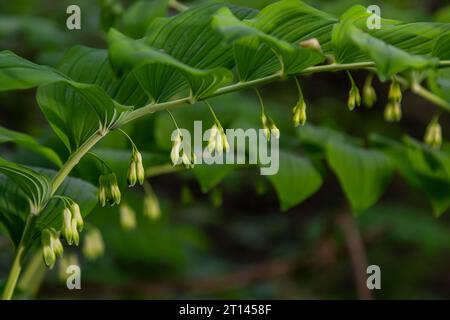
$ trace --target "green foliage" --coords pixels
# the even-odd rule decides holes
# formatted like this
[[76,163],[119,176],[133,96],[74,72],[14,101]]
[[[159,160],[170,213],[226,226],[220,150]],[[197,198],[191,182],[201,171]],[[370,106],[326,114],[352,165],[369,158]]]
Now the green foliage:
[[[298,0],[280,0],[260,10],[220,3],[200,5],[171,17],[164,17],[169,1],[139,1],[124,12],[118,1],[100,1],[102,8],[102,25],[106,32],[107,50],[76,46],[67,51],[57,68],[35,64],[9,51],[0,51],[0,92],[37,88],[36,99],[43,114],[57,136],[69,151],[69,157],[63,162],[56,151],[41,145],[32,137],[0,127],[0,143],[11,142],[45,157],[60,168],[58,172],[29,168],[0,158],[0,180],[0,218],[15,246],[20,247],[26,233],[35,241],[44,228],[61,229],[60,214],[64,197],[69,197],[79,205],[84,216],[96,205],[97,188],[83,180],[98,181],[98,176],[114,178],[108,187],[115,203],[119,204],[125,177],[123,172],[129,161],[128,151],[103,148],[95,149],[95,166],[82,160],[103,137],[141,117],[185,104],[193,104],[201,115],[192,114],[181,120],[189,124],[195,119],[211,120],[209,114],[202,111],[196,102],[293,76],[326,71],[345,71],[361,68],[376,73],[381,81],[392,80],[397,93],[396,102],[400,113],[400,84],[434,103],[445,111],[450,111],[449,23],[412,23],[383,19],[381,30],[367,30],[366,23],[369,14],[363,6],[354,6],[338,17],[311,7]],[[385,191],[394,172],[399,172],[408,184],[423,191],[431,201],[435,214],[440,215],[450,207],[450,157],[446,143],[442,150],[436,150],[408,137],[399,142],[380,136],[371,136],[372,148],[365,147],[365,141],[326,127],[307,126],[287,134],[281,145],[279,173],[267,177],[275,189],[282,210],[291,209],[318,191],[324,182],[326,164],[335,173],[354,213],[359,214],[375,204]],[[139,152],[131,137],[127,142],[132,145],[134,155],[141,154],[148,172],[156,166],[167,166],[169,158],[160,155],[168,150],[169,134],[174,129],[170,119],[158,117],[155,123],[148,119],[144,127],[155,134],[147,149]],[[193,175],[199,183],[203,192],[215,192],[217,208],[222,204],[222,194],[217,187],[232,171],[245,168],[236,165],[210,166],[202,165],[193,169]],[[246,123],[253,127],[261,115],[247,110],[252,103],[241,101],[236,105],[227,107],[224,123],[236,127]],[[126,237],[132,244],[133,252],[114,243],[117,252],[126,257],[144,251],[151,236],[143,233],[136,237]],[[356,109],[360,99],[358,87],[351,76],[350,107]],[[37,223],[28,230],[27,219],[30,213],[37,216]],[[101,179],[100,198],[105,205],[106,183]],[[83,179],[67,177],[79,161],[78,173]],[[420,85],[424,81],[428,83],[429,91]],[[150,252],[143,259],[151,259],[155,255]],[[257,150],[255,146],[250,146],[249,154]],[[144,183],[144,193],[152,189]]]

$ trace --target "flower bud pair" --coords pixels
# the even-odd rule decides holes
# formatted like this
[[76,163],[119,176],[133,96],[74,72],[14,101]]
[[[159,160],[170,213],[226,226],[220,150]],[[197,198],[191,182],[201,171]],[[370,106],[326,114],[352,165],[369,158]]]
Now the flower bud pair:
[[64,209],[62,215],[62,234],[70,246],[73,242],[75,245],[79,245],[79,232],[81,232],[83,228],[84,224],[81,214],[79,206],[74,202],[69,206]]
[[426,132],[424,138],[424,142],[430,146],[434,148],[439,149],[442,143],[442,130],[440,125],[437,119],[431,121],[429,125],[427,127]]
[[210,130],[210,134],[208,142],[208,149],[211,155],[214,151],[218,154],[222,154],[224,151],[227,152],[229,151],[229,143],[228,143],[226,135],[221,125],[219,124],[214,124]]
[[100,205],[105,206],[107,202],[112,206],[115,204],[119,204],[121,200],[121,195],[119,187],[118,187],[116,175],[114,173],[110,173],[105,175],[101,175],[99,178],[99,194],[98,194]]
[[388,102],[385,109],[384,113],[384,117],[386,121],[391,122],[397,122],[401,120],[402,114],[401,106],[399,102]]
[[97,228],[90,227],[87,231],[84,237],[83,242],[83,253],[85,257],[89,260],[94,260],[96,259],[103,254],[104,250],[104,245],[102,237],[100,232]]
[[351,90],[350,88],[348,99],[348,107],[350,111],[354,110],[354,108],[360,106],[361,102],[361,98],[359,90],[355,83],[352,80]]
[[135,212],[130,206],[125,203],[120,206],[119,210],[120,216],[120,221],[121,225],[123,228],[128,230],[135,229],[137,224],[136,220],[136,216]]
[[127,177],[127,183],[129,187],[134,186],[138,181],[140,185],[142,185],[145,179],[144,167],[143,166],[141,153],[133,147],[132,156],[129,165]]
[[302,98],[293,109],[293,118],[294,126],[297,127],[300,125],[304,125],[305,124],[307,119],[306,110],[306,105],[304,100]]
[[63,254],[63,247],[61,241],[60,241],[58,232],[52,228],[50,229],[47,228],[42,231],[41,236],[41,241],[43,248],[43,255],[44,261],[47,267],[53,268],[57,257],[61,257]]
[[263,128],[264,133],[268,141],[270,141],[271,137],[272,134],[277,140],[280,136],[280,132],[279,130],[272,119],[264,113],[261,116],[261,120]]
[[394,79],[391,83],[388,95],[388,103],[386,106],[384,114],[385,120],[389,122],[397,122],[401,120],[402,114],[401,106],[402,96],[401,88],[399,83]]
[[144,199],[143,208],[143,212],[145,216],[153,220],[154,220],[158,219],[161,213],[158,199],[155,194],[148,194]]
[[171,153],[171,160],[174,166],[177,165],[181,157],[181,162],[188,168],[193,168],[196,161],[196,157],[194,153],[188,154],[183,146],[181,131],[177,130],[175,138],[173,139],[173,143]]

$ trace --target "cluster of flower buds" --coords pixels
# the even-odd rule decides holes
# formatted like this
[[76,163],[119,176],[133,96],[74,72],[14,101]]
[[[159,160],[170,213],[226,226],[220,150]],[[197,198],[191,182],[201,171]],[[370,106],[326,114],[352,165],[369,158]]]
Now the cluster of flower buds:
[[175,138],[173,139],[173,143],[171,151],[171,160],[173,164],[173,165],[177,165],[181,157],[181,162],[188,168],[193,168],[196,160],[196,157],[194,153],[188,154],[183,146],[182,136],[180,131],[178,129]]
[[148,194],[147,194],[144,199],[143,206],[143,214],[150,219],[155,220],[159,218],[161,214],[160,206],[159,203],[158,199],[154,193],[153,192]]
[[293,118],[294,126],[297,127],[300,125],[304,125],[305,124],[307,119],[306,110],[306,105],[304,100],[303,97],[302,97],[295,107],[294,105],[293,112]]
[[83,239],[83,253],[85,257],[89,260],[94,260],[103,254],[104,250],[104,244],[102,236],[100,232],[97,228],[93,227],[89,227],[87,230],[85,235]]
[[386,106],[384,113],[385,120],[389,122],[397,122],[401,120],[402,114],[401,106],[402,94],[400,84],[394,79],[391,83],[388,95],[388,103]]
[[119,204],[121,200],[121,195],[119,187],[118,187],[116,175],[113,172],[108,174],[102,175],[99,178],[99,201],[102,206],[105,206],[107,202],[112,206],[115,204]]
[[372,84],[373,75],[369,74],[366,79],[363,89],[363,101],[365,106],[369,108],[371,108],[377,100],[377,97],[376,92]]
[[134,147],[133,146],[132,154],[129,165],[127,177],[127,182],[130,187],[135,185],[137,181],[141,185],[144,183],[145,177],[144,169],[142,161],[142,156],[140,152]]
[[437,118],[434,118],[427,127],[426,132],[424,138],[424,142],[430,146],[434,148],[438,149],[441,147],[442,141],[442,130]]
[[263,128],[264,133],[268,141],[270,141],[272,134],[277,140],[280,136],[280,132],[279,130],[272,119],[263,112],[261,116],[261,120]]
[[127,230],[130,230],[135,229],[137,224],[135,211],[127,204],[125,202],[124,204],[120,205],[119,211],[120,215],[120,223],[123,228]]
[[52,228],[47,228],[42,231],[41,235],[41,239],[43,250],[43,255],[44,261],[47,267],[53,268],[57,257],[62,257],[63,253],[63,246],[60,240],[58,232]]
[[79,232],[81,232],[83,228],[84,224],[78,204],[73,201],[69,206],[64,208],[62,215],[62,227],[61,231],[68,244],[71,245],[73,244],[78,245],[79,243]]
[[211,155],[214,151],[218,154],[222,154],[224,152],[228,152],[229,150],[229,144],[225,133],[223,127],[219,124],[221,123],[215,123],[210,130],[210,133],[208,143],[208,150]]
[[350,111],[354,110],[354,108],[360,106],[361,102],[361,98],[359,90],[352,78],[351,81],[351,88],[349,92],[348,101],[348,107]]

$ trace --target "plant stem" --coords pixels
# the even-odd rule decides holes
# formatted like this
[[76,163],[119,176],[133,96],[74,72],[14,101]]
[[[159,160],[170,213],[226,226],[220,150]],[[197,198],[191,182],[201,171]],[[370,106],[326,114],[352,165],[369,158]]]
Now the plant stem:
[[2,298],[4,300],[9,300],[12,298],[20,273],[22,269],[24,260],[30,243],[29,243],[32,236],[35,224],[38,216],[34,214],[30,214],[27,219],[22,237],[17,248],[13,263],[8,276]]
[[429,91],[419,84],[416,83],[411,86],[411,91],[416,94],[427,100],[440,107],[448,111],[450,111],[450,104],[448,103],[443,99]]
[[90,137],[74,152],[71,155],[64,165],[60,169],[53,179],[52,184],[52,195],[55,193],[66,177],[70,172],[79,162],[84,155],[100,140],[108,133],[102,133],[98,131]]

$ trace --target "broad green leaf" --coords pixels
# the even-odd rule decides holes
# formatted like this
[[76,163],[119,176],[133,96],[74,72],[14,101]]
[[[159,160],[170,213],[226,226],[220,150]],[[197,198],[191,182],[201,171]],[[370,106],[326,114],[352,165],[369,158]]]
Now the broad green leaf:
[[[17,246],[20,240],[27,217],[29,214],[29,204],[26,196],[19,186],[5,176],[0,175],[0,194],[3,194],[0,198],[0,221],[5,227],[13,243]],[[60,188],[58,190],[58,194],[68,196],[77,202],[80,206],[82,215],[85,216],[95,207],[97,200],[97,189],[92,185],[79,179],[67,177]],[[59,228],[61,223],[61,214],[63,207],[60,200],[51,200],[40,214],[37,223],[34,238],[38,238],[41,230],[47,226]],[[56,172],[48,169],[34,168],[35,172],[48,179],[56,174]]]
[[347,63],[371,60],[371,57],[363,50],[359,49],[357,45],[347,33],[346,25],[350,24],[356,27],[360,30],[390,45],[414,55],[429,55],[437,38],[445,32],[450,30],[450,24],[446,23],[429,23],[431,22],[408,23],[396,20],[381,18],[379,29],[367,29],[367,22],[371,14],[367,12],[367,8],[360,5],[355,5],[345,12],[340,18],[341,23],[336,25],[332,35],[334,48],[334,52],[336,60],[341,63]]
[[12,142],[23,147],[43,156],[59,167],[62,167],[62,162],[59,156],[53,150],[49,148],[44,146],[34,139],[33,137],[26,134],[7,129],[0,126],[0,144],[8,142]]
[[327,160],[331,168],[336,174],[343,189],[350,203],[354,213],[358,214],[368,208],[376,202],[385,190],[391,178],[393,171],[393,165],[390,159],[380,151],[363,149],[343,142],[337,141],[332,141],[327,145],[326,152]]
[[51,184],[49,179],[41,174],[27,167],[10,162],[4,159],[0,158],[0,172],[5,175],[19,187],[29,201],[29,212],[35,214],[39,214],[40,211],[49,199],[51,194]]
[[[337,61],[341,63],[348,63],[360,61],[357,51],[349,49],[348,43],[351,42],[355,46],[375,63],[377,71],[381,79],[385,80],[397,73],[411,69],[419,70],[429,68],[437,67],[438,60],[434,58],[423,56],[413,55],[405,51],[372,36],[368,33],[362,31],[357,28],[349,21],[343,21],[334,28],[333,33],[333,39],[336,51]],[[352,52],[349,54],[346,52]]]
[[144,35],[146,30],[149,25],[155,18],[164,16],[167,10],[169,0],[150,1],[146,0],[139,0],[132,5],[124,14],[122,18],[124,30],[125,34],[134,38],[139,38]]
[[425,193],[432,205],[435,215],[439,216],[450,207],[450,155],[444,151],[433,150],[422,144],[409,138],[405,138],[403,143],[385,138],[378,135],[372,135],[371,139],[376,145],[381,150],[392,159],[396,166],[396,168],[411,186],[421,190]]
[[[209,70],[220,67],[224,67],[230,69],[234,66],[233,57],[233,52],[230,45],[226,44],[218,31],[211,27],[211,23],[212,17],[218,9],[227,4],[216,3],[204,5],[194,8],[172,17],[168,18],[158,18],[149,26],[147,35],[144,39],[144,43],[167,54],[182,63],[196,69],[203,70]],[[185,77],[180,77],[179,72],[175,68],[159,66],[152,75],[153,79],[158,79],[161,93],[158,98],[160,102],[168,100],[180,92],[184,94],[187,89]],[[227,5],[238,18],[241,19],[254,16],[257,10]]]
[[[298,0],[284,0],[268,6],[251,19],[240,21],[232,16],[223,9],[216,16],[213,25],[221,31],[228,40],[242,38],[234,44],[234,53],[241,81],[246,81],[269,75],[279,71],[281,67],[277,54],[282,56],[287,73],[295,73],[309,66],[319,63],[323,60],[319,53],[299,49],[299,42],[313,38],[318,38],[323,51],[327,53],[331,49],[330,42],[331,29],[337,19],[332,16],[311,7]],[[274,47],[278,53],[274,54]]]
[[[117,124],[129,108],[121,105],[110,98],[102,88],[97,85],[75,81],[62,72],[48,67],[35,64],[8,51],[2,51],[0,55],[0,91],[24,89],[40,86],[37,97],[39,105],[55,131],[70,150],[79,146],[86,138],[92,134],[93,128],[98,128],[98,124],[109,127]],[[68,108],[65,102],[76,94],[79,99],[75,110]],[[76,64],[76,70],[82,69],[86,71],[79,62],[72,59],[70,68],[74,69]],[[97,69],[91,69],[88,73],[92,76],[98,76]],[[93,118],[87,121],[76,122],[80,117]],[[87,131],[76,127],[81,126],[91,126]],[[69,57],[66,57],[66,66],[71,57],[69,52]],[[86,109],[92,108],[91,113]],[[84,111],[82,106],[87,106]]]
[[[219,29],[228,42],[237,44],[241,47],[249,46],[256,51],[263,43],[273,50],[280,60],[283,74],[295,74],[308,67],[319,63],[323,61],[324,57],[320,52],[310,49],[304,49],[298,44],[295,46],[285,41],[265,33],[254,27],[252,21],[241,21],[235,17],[229,9],[225,7],[219,10],[213,19],[213,26]],[[241,79],[253,71],[251,69],[252,64],[248,62],[248,57],[239,50],[239,47],[235,47],[235,56],[237,67]]]
[[147,100],[145,93],[141,90],[135,78],[131,75],[116,79],[108,62],[106,50],[94,49],[80,46],[76,46],[67,52],[60,64],[59,70],[87,89],[88,94],[72,88],[62,83],[56,83],[40,87],[37,94],[37,99],[41,109],[56,133],[70,150],[74,150],[78,147],[99,128],[99,121],[112,127],[119,124],[121,120],[130,108],[124,106],[143,106]]
[[315,167],[310,160],[298,155],[282,151],[280,151],[279,160],[279,169],[278,174],[266,176],[273,185],[279,198],[281,209],[285,211],[298,204],[313,194],[319,189],[323,182],[323,178],[319,172]]
[[432,55],[439,58],[443,60],[450,60],[450,31],[443,34],[439,37],[436,40],[432,51]]
[[112,64],[119,70],[133,69],[135,74],[141,85],[150,95],[154,101],[159,101],[164,93],[167,84],[163,82],[158,78],[154,76],[164,69],[169,69],[176,72],[187,81],[190,92],[190,96],[194,99],[199,99],[212,93],[221,86],[231,82],[233,78],[232,72],[224,68],[216,68],[204,70],[191,67],[179,61],[167,54],[149,46],[141,41],[137,41],[127,37],[113,29],[108,33],[109,55]]

